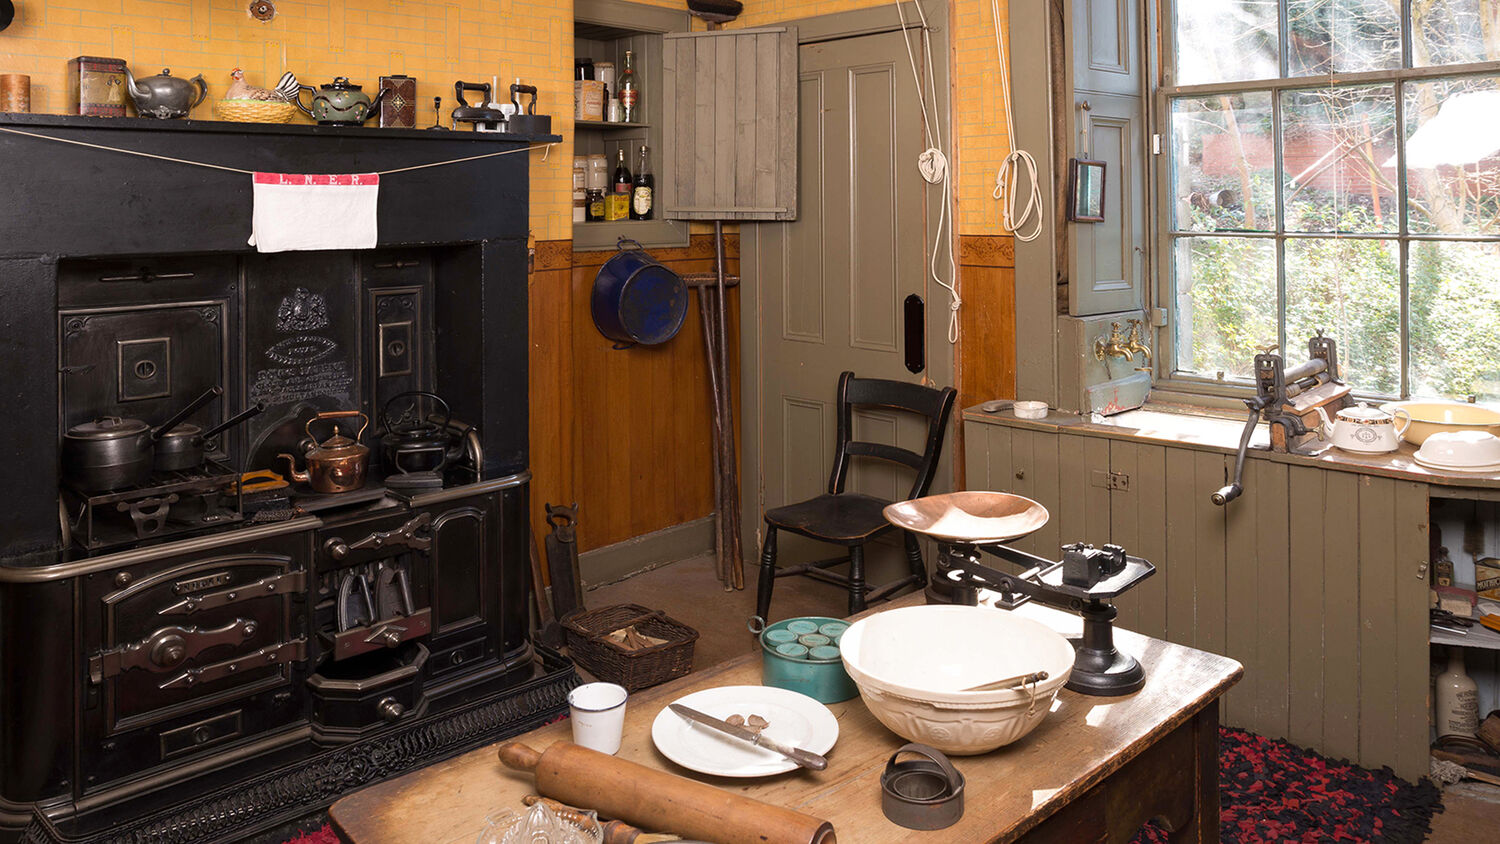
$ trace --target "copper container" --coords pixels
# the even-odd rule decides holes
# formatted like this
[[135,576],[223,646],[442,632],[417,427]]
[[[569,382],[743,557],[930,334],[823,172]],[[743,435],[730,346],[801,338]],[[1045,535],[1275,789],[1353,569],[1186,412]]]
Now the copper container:
[[102,57],[81,56],[69,60],[66,84],[68,102],[67,113],[92,116],[121,117],[126,115],[127,90],[126,75],[126,62],[121,59]]
[[[288,477],[292,480],[309,484],[315,491],[326,494],[349,492],[362,488],[365,484],[370,449],[357,441],[368,425],[368,419],[361,411],[324,411],[306,422],[305,430],[311,441],[305,451],[306,471],[298,472],[295,468],[295,456],[286,453],[278,454],[277,459],[285,459],[288,463]],[[328,439],[318,443],[311,433],[311,425],[314,421],[342,417],[358,417],[363,421],[353,440],[336,431]]]
[[417,79],[404,75],[380,76],[379,87],[385,94],[380,104],[379,126],[383,128],[415,128]]
[[25,113],[30,111],[30,76],[22,74],[0,74],[0,112]]

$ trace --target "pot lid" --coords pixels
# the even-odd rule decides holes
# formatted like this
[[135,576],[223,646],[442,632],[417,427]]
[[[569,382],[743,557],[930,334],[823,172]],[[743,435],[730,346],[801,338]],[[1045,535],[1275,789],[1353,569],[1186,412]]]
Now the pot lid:
[[67,436],[77,439],[98,440],[111,440],[132,437],[150,430],[150,426],[138,419],[108,416],[74,426],[67,431]]
[[327,83],[320,86],[322,90],[338,90],[361,91],[360,85],[350,83],[348,77],[336,77],[331,83]]
[[1356,407],[1342,409],[1337,412],[1337,417],[1341,420],[1370,423],[1391,422],[1392,418],[1391,414],[1377,408],[1372,407],[1366,403],[1361,402]]
[[367,453],[368,447],[352,439],[341,433],[336,433],[315,447],[306,454],[308,458],[333,458],[357,455]]
[[192,438],[201,435],[203,429],[198,425],[193,423],[183,422],[171,429],[161,433],[158,439],[179,438]]

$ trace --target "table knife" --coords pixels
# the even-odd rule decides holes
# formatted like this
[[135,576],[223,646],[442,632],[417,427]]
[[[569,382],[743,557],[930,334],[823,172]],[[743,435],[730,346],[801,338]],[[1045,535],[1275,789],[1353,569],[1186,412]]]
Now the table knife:
[[828,764],[825,757],[811,752],[783,744],[760,733],[735,725],[680,704],[672,703],[670,709],[687,720],[699,723],[726,734],[780,754],[802,767],[814,770],[825,770]]

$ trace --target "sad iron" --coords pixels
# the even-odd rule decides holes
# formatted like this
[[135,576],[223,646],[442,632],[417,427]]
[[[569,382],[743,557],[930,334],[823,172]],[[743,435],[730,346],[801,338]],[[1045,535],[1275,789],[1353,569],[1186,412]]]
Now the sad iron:
[[[468,83],[459,80],[455,85],[455,97],[458,104],[451,113],[452,128],[457,129],[459,123],[473,123],[475,130],[490,131],[504,131],[505,114],[497,108],[490,107],[487,103],[491,100],[492,86],[488,83]],[[466,90],[481,94],[478,104],[470,105],[464,97]]]

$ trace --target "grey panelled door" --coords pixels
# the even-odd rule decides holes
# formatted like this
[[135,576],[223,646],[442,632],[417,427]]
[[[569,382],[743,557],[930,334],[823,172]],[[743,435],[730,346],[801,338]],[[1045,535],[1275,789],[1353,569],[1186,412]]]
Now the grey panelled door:
[[[799,53],[799,218],[794,222],[746,226],[746,262],[757,310],[759,344],[758,409],[747,410],[759,430],[758,465],[746,469],[758,473],[763,507],[746,515],[760,531],[763,510],[826,492],[835,435],[836,381],[843,369],[863,376],[919,380],[904,367],[903,300],[912,293],[926,297],[922,184],[915,162],[925,145],[916,90],[901,33],[892,32],[801,46]],[[872,410],[856,413],[855,437],[898,444],[921,452],[925,432],[920,422]],[[893,499],[905,498],[911,482],[910,474],[882,464],[855,463],[847,489]],[[945,384],[951,372],[951,352],[929,317],[925,343],[930,377]],[[830,551],[786,536],[780,544],[781,562],[787,563]],[[947,487],[942,475],[933,488]]]

